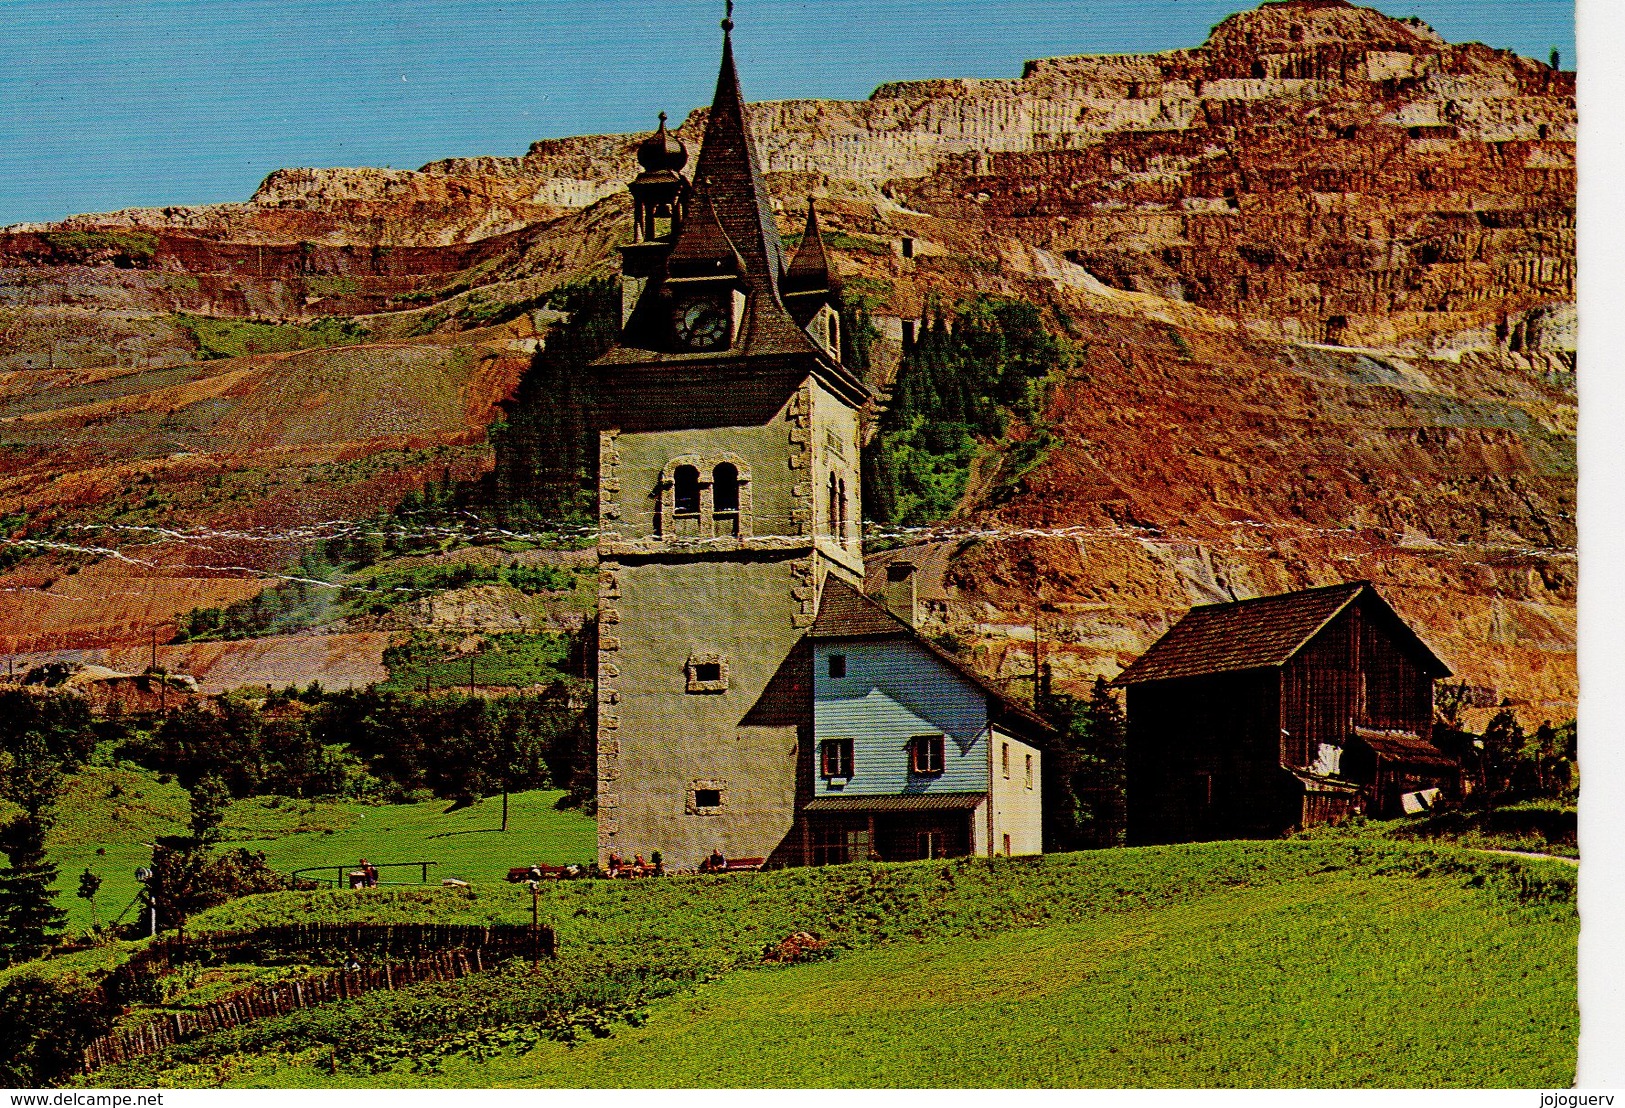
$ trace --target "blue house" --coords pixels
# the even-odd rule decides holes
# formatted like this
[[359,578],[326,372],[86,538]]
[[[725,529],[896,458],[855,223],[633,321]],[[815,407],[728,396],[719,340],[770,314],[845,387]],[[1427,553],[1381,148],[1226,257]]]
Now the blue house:
[[827,577],[810,635],[813,658],[813,790],[804,808],[808,861],[825,864],[876,858],[888,861],[954,856],[1038,854],[1042,849],[1042,769],[1039,745],[1051,729],[1045,721],[914,631],[910,623],[834,575]]

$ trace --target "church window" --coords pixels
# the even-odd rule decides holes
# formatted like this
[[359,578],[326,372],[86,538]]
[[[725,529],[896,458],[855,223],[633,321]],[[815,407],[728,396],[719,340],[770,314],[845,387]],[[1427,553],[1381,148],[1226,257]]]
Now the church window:
[[847,495],[844,477],[837,481],[837,518],[836,533],[844,544],[847,538]]
[[840,513],[841,515],[839,484],[837,476],[832,471],[828,478],[828,494],[827,517],[830,533],[836,535],[840,534]]
[[715,467],[713,474],[713,509],[716,514],[733,514],[739,512],[739,476],[737,467],[731,463],[723,462]]
[[692,780],[687,793],[686,814],[701,816],[719,814],[726,804],[727,780],[711,779]]
[[909,743],[911,773],[916,775],[935,776],[943,773],[945,766],[945,736],[938,734],[914,737]]
[[700,495],[699,470],[693,465],[677,466],[673,477],[674,485],[674,509],[677,514],[686,514],[697,515],[700,510]]
[[840,679],[845,678],[847,671],[847,659],[845,654],[830,654],[828,658],[828,676],[833,679]]

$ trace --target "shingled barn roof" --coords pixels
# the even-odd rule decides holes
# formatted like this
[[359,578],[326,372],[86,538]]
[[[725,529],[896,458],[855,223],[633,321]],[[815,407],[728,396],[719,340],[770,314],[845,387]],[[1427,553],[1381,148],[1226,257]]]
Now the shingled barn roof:
[[843,580],[832,575],[826,577],[816,618],[808,633],[812,639],[908,639],[933,655],[977,687],[989,697],[994,716],[1016,721],[1047,733],[1054,733],[1054,727],[1029,707],[1016,700],[986,678],[972,670],[952,654],[921,636],[908,624]]
[[1425,739],[1407,733],[1378,731],[1358,727],[1354,729],[1355,737],[1366,744],[1380,760],[1393,762],[1443,766],[1459,769],[1459,763]]
[[1410,648],[1424,671],[1435,677],[1449,677],[1450,671],[1367,582],[1361,581],[1260,598],[1195,607],[1112,683],[1121,686],[1284,665],[1335,617],[1364,596],[1402,644]]

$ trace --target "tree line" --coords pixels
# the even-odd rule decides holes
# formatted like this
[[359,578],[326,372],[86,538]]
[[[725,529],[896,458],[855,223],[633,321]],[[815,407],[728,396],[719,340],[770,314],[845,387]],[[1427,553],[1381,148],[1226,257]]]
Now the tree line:
[[[14,809],[0,826],[0,847],[8,862],[0,872],[0,965],[30,960],[45,952],[66,921],[51,892],[58,876],[44,849],[66,777],[78,771],[98,748],[179,782],[189,792],[191,817],[188,832],[157,839],[149,885],[165,909],[179,918],[234,896],[282,885],[256,853],[216,850],[221,817],[230,800],[253,796],[340,797],[400,803],[442,797],[462,806],[506,791],[563,788],[562,805],[594,810],[596,761],[589,703],[563,680],[541,691],[491,699],[453,695],[428,697],[376,688],[326,693],[318,687],[252,696],[239,693],[192,701],[160,718],[93,717],[85,700],[71,693],[0,689],[0,796]],[[81,880],[81,895],[92,898],[97,890]]]
[[1070,359],[1065,344],[1047,329],[1041,309],[1028,302],[982,294],[951,311],[935,305],[923,332],[903,357],[877,433],[862,454],[865,517],[877,523],[916,527],[951,516],[965,493],[973,464],[983,446],[1003,439],[1013,418],[1031,423],[1039,413],[1044,379]]

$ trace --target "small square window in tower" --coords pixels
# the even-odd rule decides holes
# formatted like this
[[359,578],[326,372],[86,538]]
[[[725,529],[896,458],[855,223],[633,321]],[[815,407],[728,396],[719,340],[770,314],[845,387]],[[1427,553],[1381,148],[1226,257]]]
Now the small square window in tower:
[[703,816],[719,814],[726,803],[727,781],[718,779],[703,779],[692,781],[689,787],[685,809],[686,814]]
[[685,666],[686,691],[692,693],[725,693],[729,686],[729,675],[727,659],[719,654],[698,654],[690,656]]
[[828,676],[832,679],[844,679],[847,674],[847,658],[845,654],[830,654],[827,659],[828,667]]

